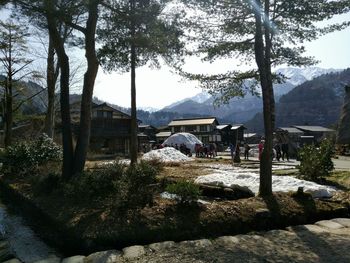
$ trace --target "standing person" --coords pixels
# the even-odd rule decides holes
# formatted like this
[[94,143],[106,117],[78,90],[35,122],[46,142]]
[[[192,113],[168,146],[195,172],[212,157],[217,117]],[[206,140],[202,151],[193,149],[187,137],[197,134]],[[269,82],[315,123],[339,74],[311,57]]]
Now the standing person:
[[289,155],[288,151],[289,151],[288,143],[283,143],[282,146],[282,158],[283,162],[286,156],[287,161],[289,161]]
[[230,147],[231,158],[233,162],[234,159],[235,147],[231,142],[229,147]]
[[237,142],[235,150],[234,163],[239,163],[241,162],[240,157],[240,147],[239,142]]
[[246,142],[244,145],[244,158],[245,160],[249,160],[249,153],[250,147]]
[[264,148],[264,140],[261,140],[259,144],[258,143],[259,157],[258,155],[259,159],[260,160],[261,160],[261,156]]
[[275,147],[274,145],[274,148],[276,152],[276,160],[279,161],[280,161],[281,155],[281,147],[279,143],[276,143]]

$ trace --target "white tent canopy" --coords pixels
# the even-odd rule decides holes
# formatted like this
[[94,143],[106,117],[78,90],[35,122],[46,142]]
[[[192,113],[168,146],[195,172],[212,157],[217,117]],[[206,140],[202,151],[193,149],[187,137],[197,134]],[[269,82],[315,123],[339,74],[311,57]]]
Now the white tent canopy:
[[187,148],[188,148],[192,151],[190,152],[194,152],[195,144],[203,144],[195,135],[188,133],[176,133],[171,136],[163,142],[163,145],[167,145],[169,146],[177,144],[179,147],[181,144],[185,144]]

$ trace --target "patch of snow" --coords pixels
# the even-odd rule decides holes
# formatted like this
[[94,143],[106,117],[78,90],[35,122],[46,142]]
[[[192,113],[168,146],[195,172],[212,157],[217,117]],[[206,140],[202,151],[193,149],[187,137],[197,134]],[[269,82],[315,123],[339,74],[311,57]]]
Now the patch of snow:
[[192,161],[193,159],[186,156],[179,151],[172,147],[165,147],[165,148],[153,150],[144,154],[141,159],[144,160],[150,160],[157,159],[163,162],[181,162]]
[[[177,194],[172,194],[168,192],[164,191],[166,192],[162,192],[160,195],[161,198],[174,200],[179,201],[181,200],[180,196],[176,195]],[[210,202],[205,201],[201,199],[198,199],[197,202],[203,204],[210,204]]]
[[169,146],[173,144],[173,145],[177,144],[179,146],[183,143],[192,151],[190,152],[194,152],[195,144],[202,144],[202,143],[195,135],[188,133],[182,132],[184,133],[178,133],[174,134],[164,141],[163,145],[169,145]]
[[160,195],[161,198],[175,200],[179,200],[181,199],[178,195],[174,194],[172,194],[168,192],[164,191],[166,192],[162,192]]
[[[257,195],[259,188],[259,169],[248,169],[233,167],[221,167],[222,169],[214,168],[213,173],[203,176],[199,176],[195,181],[196,183],[209,184],[217,185],[217,184],[221,183],[226,186],[229,187],[234,184],[247,187]],[[273,191],[279,191],[284,192],[293,191],[297,191],[298,187],[303,187],[305,192],[312,194],[313,197],[331,197],[336,190],[335,187],[320,185],[313,182],[297,179],[291,176],[272,176],[272,185]]]

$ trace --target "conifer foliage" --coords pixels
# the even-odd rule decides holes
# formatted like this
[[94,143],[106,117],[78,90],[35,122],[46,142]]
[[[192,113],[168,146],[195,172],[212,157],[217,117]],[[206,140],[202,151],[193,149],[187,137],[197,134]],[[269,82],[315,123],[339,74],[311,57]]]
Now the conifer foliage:
[[[317,22],[323,21],[331,18],[335,15],[349,12],[350,0],[331,1],[325,0],[300,0],[294,1],[262,0],[183,0],[187,7],[197,11],[188,12],[188,24],[191,28],[189,36],[196,44],[192,53],[201,53],[204,60],[213,61],[224,58],[233,60],[235,65],[230,71],[214,75],[183,73],[187,77],[200,81],[203,87],[219,97],[219,102],[227,102],[233,97],[238,96],[242,97],[249,92],[255,94],[261,89],[264,111],[265,143],[260,165],[260,195],[270,195],[272,191],[272,162],[271,157],[275,115],[275,105],[273,91],[273,82],[283,81],[284,76],[276,76],[272,74],[271,68],[279,65],[298,66],[313,65],[316,61],[311,57],[302,55],[305,51],[304,42],[313,40],[324,34],[345,28],[350,25],[349,20],[339,24],[331,24],[324,27],[318,26]],[[249,70],[241,70],[236,67],[247,68],[248,65]]]

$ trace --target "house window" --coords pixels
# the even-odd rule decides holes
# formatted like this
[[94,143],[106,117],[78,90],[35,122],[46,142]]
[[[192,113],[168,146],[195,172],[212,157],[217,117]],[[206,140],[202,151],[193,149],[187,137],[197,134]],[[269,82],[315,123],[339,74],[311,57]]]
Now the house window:
[[111,111],[97,110],[97,113],[96,114],[97,118],[113,118],[113,112]]
[[196,131],[196,126],[192,125],[188,126],[185,127],[186,132],[192,132]]
[[201,141],[205,144],[208,144],[209,142],[209,136],[203,136]]
[[175,128],[174,126],[174,132],[176,133],[180,132],[180,126],[176,126]]
[[201,125],[200,128],[201,133],[202,132],[206,132],[207,130],[207,125]]
[[113,112],[111,111],[105,111],[104,113],[104,117],[107,118],[112,118],[113,116]]

